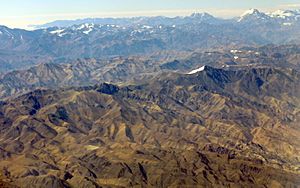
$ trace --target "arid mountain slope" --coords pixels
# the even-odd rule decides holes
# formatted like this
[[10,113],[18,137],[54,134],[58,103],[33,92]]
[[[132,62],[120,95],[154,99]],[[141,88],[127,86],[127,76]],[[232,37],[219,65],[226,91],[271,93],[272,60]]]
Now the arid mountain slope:
[[102,82],[107,82],[117,84],[140,83],[154,77],[163,72],[170,72],[187,73],[204,65],[229,69],[235,69],[247,67],[254,67],[265,66],[285,68],[292,68],[298,71],[300,70],[300,45],[286,45],[284,46],[266,46],[258,48],[251,47],[246,48],[226,50],[222,49],[205,51],[193,51],[188,53],[184,52],[171,52],[173,51],[151,54],[153,55],[143,57],[139,56],[110,58],[106,59],[80,59],[63,64],[51,63],[44,63],[27,69],[3,73],[0,77],[0,99],[25,93],[35,89],[44,88],[54,88],[74,86],[82,86],[93,85]]
[[300,142],[299,114],[300,110],[300,76],[298,72],[290,69],[281,70],[273,68],[264,67],[235,70],[225,70],[205,67],[203,71],[190,75],[166,73],[144,84],[128,86],[119,86],[108,84],[101,84],[94,86],[52,90],[36,90],[21,96],[3,101],[0,107],[0,146],[1,154],[0,171],[3,177],[22,187],[102,187],[232,187],[236,186],[247,187],[293,187],[300,184],[299,162]]

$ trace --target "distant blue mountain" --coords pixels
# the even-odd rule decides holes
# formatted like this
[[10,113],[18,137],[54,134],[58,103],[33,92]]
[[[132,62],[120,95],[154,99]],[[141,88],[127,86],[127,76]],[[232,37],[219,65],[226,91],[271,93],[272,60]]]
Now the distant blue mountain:
[[19,29],[11,29],[4,26],[0,26],[0,72],[25,67],[29,65],[45,62],[54,61],[62,62],[67,59],[86,58],[102,58],[114,56],[124,56],[142,54],[149,54],[159,52],[165,50],[188,51],[198,49],[202,49],[233,46],[256,46],[270,44],[281,44],[300,43],[300,15],[299,11],[278,11],[271,13],[264,13],[254,9],[246,11],[241,17],[234,19],[220,19],[205,13],[195,13],[189,16],[171,18],[162,16],[152,17],[118,18],[104,18],[61,21],[57,21],[36,27],[41,29],[30,31]]
[[218,18],[217,18],[207,13],[193,13],[192,15],[184,17],[180,16],[174,17],[172,18],[163,16],[149,17],[144,17],[122,18],[89,18],[73,20],[59,20],[44,24],[40,25],[31,25],[30,27],[37,29],[52,27],[68,27],[73,25],[77,25],[86,23],[91,24],[103,24],[101,25],[109,24],[125,26],[140,24],[153,25],[159,25],[159,24],[163,25],[186,24],[196,23],[203,22],[216,23],[220,23],[225,20]]

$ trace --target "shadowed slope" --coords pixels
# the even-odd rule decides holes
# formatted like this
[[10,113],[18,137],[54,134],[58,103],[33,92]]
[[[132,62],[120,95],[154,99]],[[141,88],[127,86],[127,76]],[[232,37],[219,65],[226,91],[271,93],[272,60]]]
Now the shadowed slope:
[[94,86],[54,90],[36,90],[27,94],[2,102],[0,109],[1,156],[0,169],[5,169],[15,184],[27,187],[44,185],[60,187],[66,186],[87,187],[107,186],[134,187],[146,186],[151,187],[185,186],[228,187],[236,185],[243,186],[297,186],[300,181],[299,169],[300,139],[299,119],[300,105],[299,72],[287,69],[283,71],[272,68],[262,68],[235,70],[225,70],[206,67],[203,71],[190,75],[168,73],[154,79],[145,84],[122,87],[109,84],[102,84]]

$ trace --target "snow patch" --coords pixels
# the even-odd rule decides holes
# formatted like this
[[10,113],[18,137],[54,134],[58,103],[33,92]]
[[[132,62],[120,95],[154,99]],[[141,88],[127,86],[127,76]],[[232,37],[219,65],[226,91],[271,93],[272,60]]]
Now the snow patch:
[[86,26],[86,24],[82,24],[81,26],[76,29],[77,30],[81,30],[85,28]]
[[256,14],[260,12],[256,9],[250,9],[246,11],[240,16],[243,17],[249,15]]
[[253,17],[253,16],[257,18],[258,19],[266,20],[265,19],[270,17],[265,14],[261,12],[256,9],[250,9],[246,11],[240,16],[240,17],[237,22],[241,22],[242,21],[246,18],[249,17]]
[[63,29],[60,29],[52,31],[49,33],[54,34],[58,34],[63,32],[65,30]]
[[81,25],[75,30],[79,30],[83,32],[81,33],[88,34],[92,31],[93,31],[94,25],[93,23],[91,24],[86,23]]
[[278,10],[270,14],[271,17],[283,18],[284,19],[288,17],[294,16],[295,14],[294,12],[285,10]]
[[196,74],[194,73],[200,72],[205,70],[205,66],[203,66],[197,69],[193,70],[187,74]]
[[50,34],[59,35],[57,36],[61,37],[67,33],[62,33],[66,30],[62,29],[57,29],[59,30],[50,31]]
[[282,24],[285,26],[291,26],[292,24],[293,23],[289,23],[287,22]]
[[92,31],[94,30],[91,28],[87,29],[89,30],[83,31],[84,34],[88,34]]
[[236,50],[234,49],[229,51],[232,53],[242,53],[242,51],[240,50]]
[[145,29],[151,29],[152,27],[147,25],[143,25],[142,28]]

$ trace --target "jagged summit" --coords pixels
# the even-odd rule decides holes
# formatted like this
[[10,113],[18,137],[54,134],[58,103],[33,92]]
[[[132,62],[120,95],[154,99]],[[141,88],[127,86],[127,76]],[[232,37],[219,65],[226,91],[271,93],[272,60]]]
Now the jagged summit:
[[269,16],[275,19],[277,19],[289,21],[296,21],[300,20],[300,10],[278,10],[271,13],[268,13]]
[[300,20],[300,10],[277,10],[273,12],[269,12],[265,13],[260,11],[257,9],[250,9],[246,11],[239,17],[238,22],[246,22],[248,23],[253,22],[251,23],[260,22],[271,22],[284,25],[287,25],[288,22],[291,25],[299,20]]
[[257,15],[262,13],[257,9],[252,8],[246,11],[241,15],[242,17],[248,15]]
[[275,183],[296,187],[299,183],[299,173],[295,167],[299,164],[299,154],[300,132],[296,125],[298,121],[299,103],[299,76],[292,72],[268,68],[257,68],[242,70],[225,70],[206,67],[210,69],[193,76],[181,74],[173,74],[163,79],[154,80],[142,85],[120,86],[104,83],[96,87],[76,88],[56,88],[56,90],[35,90],[21,96],[0,103],[0,122],[1,126],[0,143],[0,165],[4,172],[4,176],[21,187],[32,187],[33,183],[38,187],[108,187],[141,187],[150,185],[154,187],[198,187],[221,187],[235,185],[243,187],[273,187]]
[[191,14],[190,17],[202,17],[200,18],[207,17],[214,17],[212,15],[206,12],[195,12]]
[[267,20],[269,19],[269,16],[262,12],[261,12],[257,9],[250,9],[246,11],[239,17],[238,22],[248,21],[252,21]]

